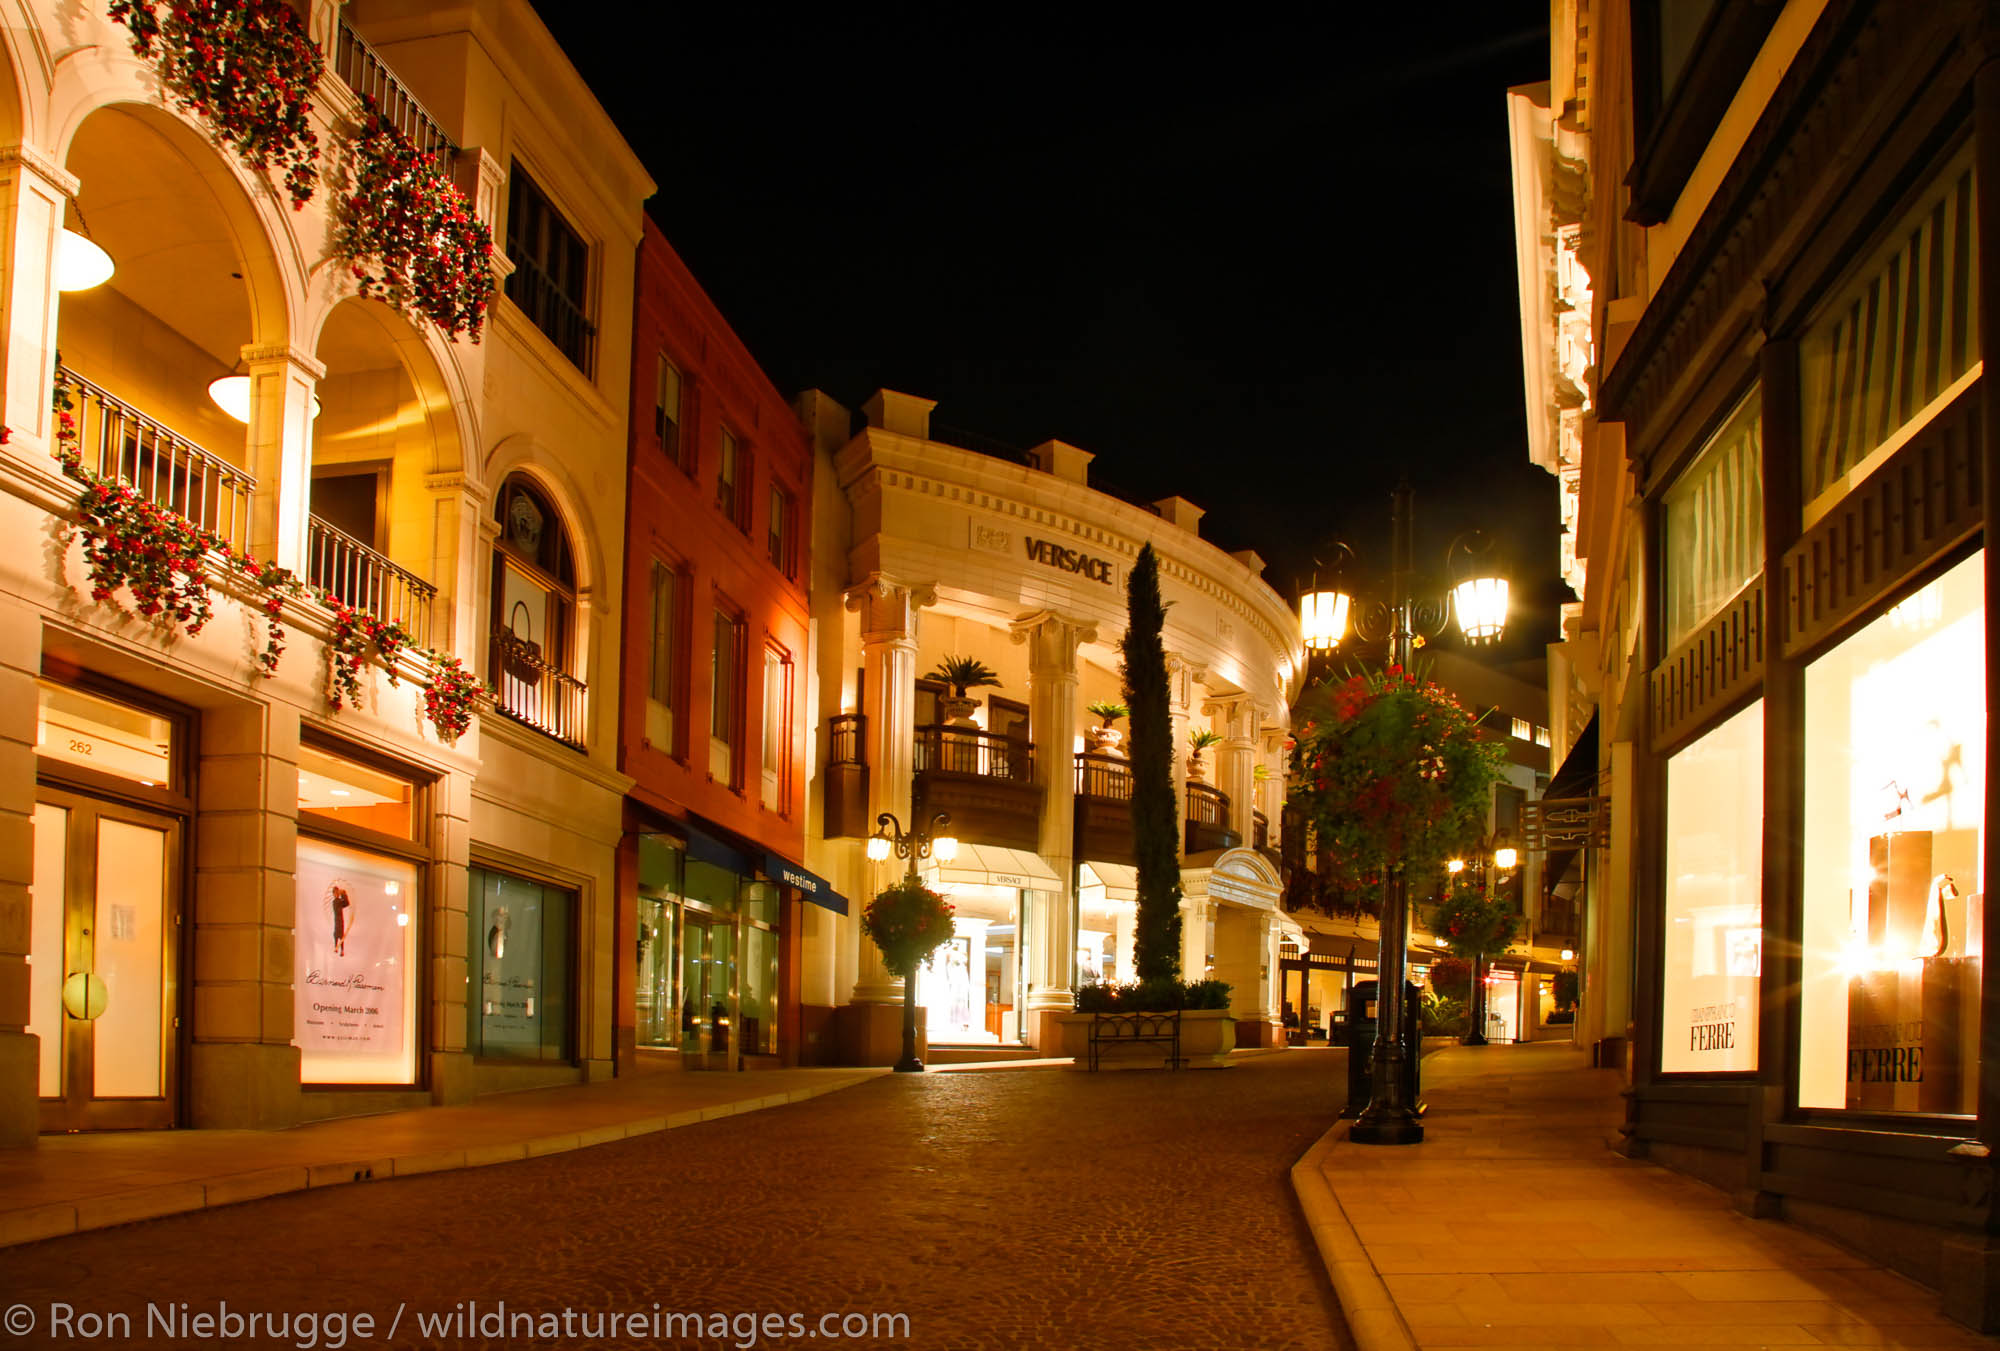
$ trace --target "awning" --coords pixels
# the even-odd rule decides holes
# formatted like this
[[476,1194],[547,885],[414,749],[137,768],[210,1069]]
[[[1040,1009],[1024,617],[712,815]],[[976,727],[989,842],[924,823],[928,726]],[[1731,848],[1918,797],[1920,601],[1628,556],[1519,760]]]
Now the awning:
[[825,879],[775,852],[767,851],[762,869],[767,878],[792,886],[801,892],[804,899],[838,914],[845,915],[850,912],[847,899],[835,891]]
[[1106,900],[1133,901],[1137,899],[1136,867],[1117,863],[1090,861],[1082,864],[1080,878],[1082,886],[1103,886]]
[[736,847],[705,831],[691,821],[684,826],[687,842],[687,854],[690,860],[704,863],[741,877],[750,877],[756,870],[755,862]]
[[1594,713],[1541,794],[1543,798],[1557,799],[1593,796],[1596,792],[1599,773],[1599,754],[1598,715]]
[[1038,855],[995,845],[975,845],[961,841],[956,858],[950,863],[937,862],[937,881],[994,885],[1040,890],[1061,890],[1061,880]]

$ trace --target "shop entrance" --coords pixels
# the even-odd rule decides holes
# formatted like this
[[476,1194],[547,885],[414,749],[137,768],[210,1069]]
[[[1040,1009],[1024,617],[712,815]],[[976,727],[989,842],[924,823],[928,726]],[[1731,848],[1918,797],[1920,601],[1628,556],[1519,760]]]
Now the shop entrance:
[[178,972],[183,824],[178,817],[46,787],[40,789],[33,822],[30,1031],[40,1038],[41,1128],[45,1131],[166,1128],[176,1124]]
[[687,1069],[733,1069],[737,1027],[736,951],[737,933],[733,919],[712,917],[688,907],[684,912],[681,947],[681,984],[683,995],[681,1026],[682,1065]]

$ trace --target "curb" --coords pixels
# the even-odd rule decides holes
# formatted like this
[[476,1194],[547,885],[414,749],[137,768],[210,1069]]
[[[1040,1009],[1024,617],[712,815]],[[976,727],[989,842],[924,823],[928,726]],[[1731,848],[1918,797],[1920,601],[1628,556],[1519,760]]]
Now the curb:
[[534,1138],[513,1139],[384,1158],[288,1165],[146,1187],[0,1213],[0,1249],[132,1222],[159,1218],[319,1188],[487,1166],[558,1154],[766,1109],[800,1103],[873,1080],[877,1075],[864,1073],[842,1082],[801,1088],[786,1092]]
[[1293,1187],[1358,1351],[1417,1351],[1417,1344],[1323,1173],[1326,1162],[1342,1142],[1344,1124],[1337,1124],[1322,1136],[1290,1170]]

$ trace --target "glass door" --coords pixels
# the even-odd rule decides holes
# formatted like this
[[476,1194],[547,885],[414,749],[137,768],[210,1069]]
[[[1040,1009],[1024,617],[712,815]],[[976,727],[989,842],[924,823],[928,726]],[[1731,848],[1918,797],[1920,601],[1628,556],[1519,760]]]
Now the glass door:
[[736,991],[736,935],[733,919],[712,917],[688,907],[685,911],[681,948],[682,1002],[681,1047],[683,1067],[691,1069],[733,1069],[737,1026]]
[[165,1128],[175,1124],[177,1065],[177,988],[182,824],[179,818],[44,788],[34,813],[30,1031],[40,1039],[41,1127],[46,1131]]

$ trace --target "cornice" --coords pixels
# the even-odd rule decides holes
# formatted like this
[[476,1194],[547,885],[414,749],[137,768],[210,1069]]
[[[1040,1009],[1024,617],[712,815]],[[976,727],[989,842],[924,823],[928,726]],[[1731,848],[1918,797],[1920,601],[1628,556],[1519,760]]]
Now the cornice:
[[1149,541],[1154,547],[1162,575],[1239,616],[1280,661],[1296,659],[1297,637],[1292,631],[1290,606],[1245,565],[1215,545],[1166,522],[1153,513],[1099,491],[970,450],[868,428],[838,453],[835,464],[837,479],[852,501],[894,490],[1044,528],[1069,540],[1086,542],[1129,563]]

